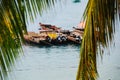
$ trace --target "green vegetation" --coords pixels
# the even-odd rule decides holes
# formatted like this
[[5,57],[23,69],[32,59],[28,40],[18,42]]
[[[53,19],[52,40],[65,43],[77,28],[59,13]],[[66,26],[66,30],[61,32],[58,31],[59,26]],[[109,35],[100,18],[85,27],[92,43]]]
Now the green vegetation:
[[103,52],[101,48],[102,47],[104,48],[109,46],[111,44],[109,44],[112,40],[114,34],[115,28],[115,21],[117,17],[118,14],[117,13],[118,6],[117,5],[117,1],[115,0],[89,0],[89,1],[83,16],[84,20],[85,21],[86,21],[85,31],[80,54],[80,60],[78,72],[77,76],[77,80],[96,80],[97,76],[98,78],[97,66],[97,62],[96,60],[98,55],[101,55],[102,58]]
[[[115,26],[115,21],[118,15],[117,16],[118,2],[120,0],[89,0],[85,11],[83,15],[83,19],[86,23],[85,33],[83,39],[82,46],[80,54],[80,62],[78,71],[77,78],[76,80],[93,80],[97,79],[97,75],[98,75],[97,70],[96,59],[99,52],[102,57],[103,52],[102,54],[101,46],[104,47],[110,46],[109,45],[109,41],[112,41],[112,37],[114,36]],[[38,13],[42,15],[42,11],[53,6],[57,1],[58,0],[0,0],[0,78],[1,80],[5,80],[5,76],[7,76],[7,71],[11,70],[10,69],[10,65],[14,64],[15,59],[19,54],[20,51],[22,51],[21,46],[21,45],[23,41],[23,32],[26,32],[26,22],[27,15],[30,17],[31,21],[34,21],[34,19]]]
[[21,45],[23,41],[23,32],[26,32],[26,14],[28,14],[32,22],[36,15],[36,14],[40,13],[41,14],[43,10],[54,4],[55,2],[54,0],[48,1],[50,0],[26,0],[28,1],[24,0],[0,0],[0,80],[4,80],[7,75],[8,71],[10,71],[10,65],[13,65],[16,57],[17,57],[22,50],[21,47]]

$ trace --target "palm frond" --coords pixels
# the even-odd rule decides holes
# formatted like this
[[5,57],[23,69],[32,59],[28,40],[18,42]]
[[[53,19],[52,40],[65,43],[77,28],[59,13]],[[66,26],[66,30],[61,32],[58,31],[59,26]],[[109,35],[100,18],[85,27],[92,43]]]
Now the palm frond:
[[49,7],[49,6],[54,4],[55,0],[51,0],[52,1],[48,2],[49,0],[0,0],[0,79],[4,80],[5,76],[7,76],[8,73],[6,72],[9,71],[11,69],[10,66],[10,65],[14,64],[14,62],[17,57],[22,50],[21,46],[23,39],[23,32],[26,32],[26,12],[30,13],[29,14],[29,18],[30,16],[32,20],[34,15],[35,17],[37,13],[38,15],[38,11],[41,12],[45,9]]
[[[24,0],[25,6],[25,10],[28,14],[27,19],[30,19],[31,22],[32,20],[32,23],[37,16],[37,14],[40,14],[41,15],[43,11],[49,8],[52,8],[57,1],[58,0],[26,0],[28,1]],[[28,17],[29,17],[30,18],[28,18]]]
[[83,16],[84,21],[86,21],[84,36],[83,38],[81,51],[80,54],[81,54],[80,56],[80,60],[78,72],[76,80],[96,80],[98,76],[97,67],[97,63],[96,58],[99,52],[100,53],[102,57],[101,49],[100,49],[102,45],[103,48],[109,46],[109,42],[112,41],[115,29],[115,20],[117,13],[115,13],[115,9],[116,10],[118,6],[117,5],[117,1],[115,0],[89,0],[89,1]]

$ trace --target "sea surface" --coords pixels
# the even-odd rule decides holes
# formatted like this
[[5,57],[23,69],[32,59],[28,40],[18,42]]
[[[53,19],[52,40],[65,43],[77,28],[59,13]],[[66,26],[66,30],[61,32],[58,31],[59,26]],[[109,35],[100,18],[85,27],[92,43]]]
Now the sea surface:
[[[16,61],[12,68],[13,68],[9,75],[8,76],[10,80],[76,80],[76,76],[79,62],[80,56],[80,45],[68,44],[69,45],[57,46],[43,46],[27,45],[23,45],[23,48],[24,54],[20,54],[16,60]],[[44,23],[51,24],[55,25],[64,29],[72,30],[73,28],[71,27],[75,26],[79,25],[78,24],[82,19],[82,15],[84,11],[87,1],[88,0],[81,0],[80,2],[76,3],[73,2],[73,0],[64,0],[64,2],[58,3],[54,6],[56,7],[49,10],[43,12],[43,15],[39,16],[35,19],[35,23],[32,23],[29,21],[27,29],[29,31],[40,32],[38,31],[39,27],[39,22]],[[115,36],[114,45],[112,42],[112,48],[106,49],[105,48],[105,53],[102,58],[101,60],[101,57],[98,57],[98,61],[97,62],[98,66],[98,70],[99,76],[98,80],[120,80],[119,74],[120,74],[120,50],[120,38],[119,36],[120,32],[119,25],[118,25]]]

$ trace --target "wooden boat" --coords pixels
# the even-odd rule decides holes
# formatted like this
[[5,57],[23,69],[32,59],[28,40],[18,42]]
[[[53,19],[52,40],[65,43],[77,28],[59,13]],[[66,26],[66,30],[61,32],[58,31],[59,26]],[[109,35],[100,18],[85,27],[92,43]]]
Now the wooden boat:
[[82,34],[83,36],[82,32],[75,30],[71,32],[70,35],[67,36],[68,41],[73,43],[80,44],[81,44],[82,40]]
[[45,24],[39,23],[39,24],[41,28],[38,30],[49,30],[57,32],[57,33],[70,34],[70,31],[68,30],[64,30],[59,27],[58,27],[54,25],[49,24]]
[[52,31],[46,30],[45,31],[41,30],[40,33],[30,32],[27,33],[29,34],[24,35],[24,40],[28,43],[30,43],[42,45],[54,45],[63,44],[67,44],[67,39],[66,35],[58,33]]
[[85,23],[86,22],[83,22],[79,23],[80,24],[76,27],[72,27],[75,29],[69,33],[71,34],[69,35],[68,36],[68,40],[78,44],[81,44],[82,40],[82,37],[84,33]]
[[51,30],[58,31],[62,29],[54,25],[46,24],[39,23],[39,24],[41,28],[41,30]]
[[73,27],[75,30],[84,31],[84,28],[81,28]]
[[49,44],[50,45],[47,41],[46,43],[46,38],[47,36],[46,35],[42,35],[34,32],[27,32],[29,33],[24,35],[24,39],[26,42],[32,44],[30,43],[37,44]]
[[26,34],[25,33],[24,38],[27,43],[39,44],[40,46],[41,44],[44,45],[56,45],[61,44],[59,45],[73,43],[76,44],[74,43],[78,44],[81,44],[82,40],[82,37],[84,32],[80,30],[76,29],[72,31],[66,30],[62,30],[62,29],[55,26],[53,28],[53,25],[45,24],[41,24],[40,22],[41,30],[40,28],[39,33],[32,32],[28,32],[28,34]]
[[84,31],[85,27],[85,21],[81,21],[77,26],[78,27],[73,27],[75,30]]
[[[49,38],[50,40],[51,38],[51,42],[50,43],[55,45],[58,44],[65,44],[67,41],[67,35],[59,32],[59,33],[55,31],[51,30],[40,30],[40,34],[46,34]],[[47,39],[47,38],[46,37],[46,39]]]
[[69,33],[71,34],[69,35],[68,36],[68,40],[78,44],[81,44],[82,40],[82,37],[84,33],[85,26],[85,22],[80,22],[77,27],[72,27],[75,29]]

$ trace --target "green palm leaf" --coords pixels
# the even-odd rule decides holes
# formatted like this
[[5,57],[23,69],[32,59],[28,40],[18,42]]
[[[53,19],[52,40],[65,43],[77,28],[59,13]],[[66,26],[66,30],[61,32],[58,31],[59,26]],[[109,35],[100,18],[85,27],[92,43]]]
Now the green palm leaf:
[[[97,78],[98,72],[97,74],[97,69],[96,60],[98,51],[101,51],[101,46],[104,47],[105,47],[109,46],[108,42],[113,40],[112,39],[114,34],[115,26],[115,16],[118,8],[117,1],[119,1],[120,2],[119,0],[89,0],[87,7],[84,13],[83,18],[86,23],[86,27],[83,39],[81,51],[81,55],[79,67],[77,76],[77,80],[94,80]],[[42,11],[48,8],[52,5],[53,5],[58,1],[56,0],[0,0],[0,79],[4,80],[4,75],[7,75],[7,71],[10,70],[10,65],[14,64],[15,59],[19,54],[20,51],[22,51],[21,48],[21,43],[23,40],[23,32],[26,32],[26,18],[29,17],[30,17],[31,21],[34,21],[34,19],[38,13],[42,15]],[[101,54],[102,57],[102,51],[100,54]]]
[[23,32],[26,32],[26,12],[28,12],[28,16],[31,17],[31,21],[34,21],[34,19],[38,13],[40,13],[47,8],[54,4],[55,0],[50,0],[52,1],[46,0],[0,0],[0,79],[3,80],[5,79],[5,75],[7,75],[7,73],[10,69],[10,65],[14,64],[15,59],[19,54],[22,50],[21,45],[23,41]]
[[[80,54],[81,54],[80,56],[80,60],[78,72],[76,80],[96,80],[98,76],[97,67],[96,63],[97,63],[96,59],[99,52],[100,53],[102,57],[103,52],[102,54],[101,50],[102,52],[101,47],[104,47],[102,48],[109,46],[109,41],[113,41],[112,40],[114,33],[115,27],[114,23],[115,25],[115,20],[117,13],[117,1],[115,0],[89,0],[89,1],[83,16],[85,22],[86,22],[84,35],[83,39],[82,46]],[[115,12],[116,9],[116,13]]]

